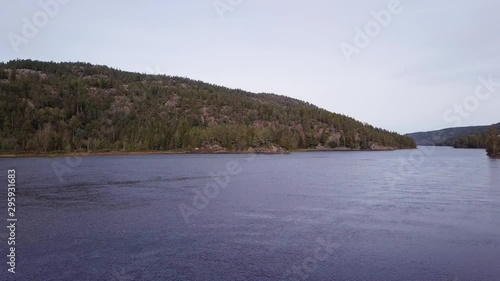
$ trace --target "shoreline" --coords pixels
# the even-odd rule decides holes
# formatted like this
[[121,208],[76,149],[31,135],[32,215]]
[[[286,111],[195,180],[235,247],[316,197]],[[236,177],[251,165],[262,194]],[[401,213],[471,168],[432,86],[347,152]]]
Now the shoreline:
[[368,150],[354,149],[338,148],[336,149],[299,149],[282,152],[261,152],[239,151],[178,151],[174,150],[160,151],[108,151],[86,152],[59,152],[37,153],[33,152],[11,153],[0,154],[0,159],[5,158],[28,158],[32,157],[49,158],[76,156],[105,156],[138,155],[150,155],[173,154],[179,155],[182,154],[203,154],[207,155],[218,154],[263,154],[265,155],[274,154],[278,155],[283,154],[287,154],[299,152],[375,152],[405,150],[412,150],[417,148],[388,149],[384,150]]

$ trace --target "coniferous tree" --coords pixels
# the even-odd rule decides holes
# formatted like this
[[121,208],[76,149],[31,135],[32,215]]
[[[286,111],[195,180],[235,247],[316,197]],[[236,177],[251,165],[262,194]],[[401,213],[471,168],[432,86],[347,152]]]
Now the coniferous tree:
[[16,60],[0,65],[0,151],[58,152],[132,150],[190,150],[216,144],[230,150],[246,150],[250,147],[280,146],[290,150],[315,148],[319,146],[334,148],[368,149],[374,144],[397,148],[414,148],[415,144],[410,138],[365,124],[344,115],[329,112],[302,101],[274,94],[254,94],[235,89],[230,89],[185,78],[155,75],[147,75],[122,71],[102,66],[83,63],[59,63],[24,60]]

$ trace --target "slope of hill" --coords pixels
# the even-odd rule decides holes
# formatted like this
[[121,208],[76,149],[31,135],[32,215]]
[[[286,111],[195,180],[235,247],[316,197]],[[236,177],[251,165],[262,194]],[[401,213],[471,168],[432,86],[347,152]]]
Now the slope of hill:
[[406,134],[406,136],[410,137],[414,140],[417,145],[426,145],[449,146],[466,147],[467,142],[471,144],[478,142],[479,143],[476,148],[485,148],[481,135],[487,134],[492,127],[500,129],[500,123],[492,125],[486,126],[474,126],[466,127],[448,128],[440,130],[431,131],[425,132],[421,132]]
[[343,115],[332,113],[300,100],[272,94],[255,94],[236,89],[231,89],[185,78],[160,75],[148,75],[117,70],[112,68],[84,63],[59,63],[24,60],[17,60],[0,64],[0,152],[58,152],[174,150],[179,151],[266,151],[276,152],[300,149],[351,149],[372,150],[414,148],[415,144],[411,138],[365,124]]

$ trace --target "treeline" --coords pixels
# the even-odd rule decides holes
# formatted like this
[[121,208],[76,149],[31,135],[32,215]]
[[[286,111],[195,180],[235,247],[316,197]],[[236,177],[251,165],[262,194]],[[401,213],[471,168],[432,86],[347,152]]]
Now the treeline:
[[493,126],[488,132],[472,135],[462,137],[455,139],[453,147],[456,148],[475,148],[486,149],[488,155],[495,158],[500,158],[500,131]]
[[476,149],[480,148],[485,149],[487,146],[487,141],[489,137],[489,133],[483,133],[479,134],[460,137],[454,140],[453,145],[454,148],[467,148]]
[[454,146],[458,148],[485,148],[485,140],[490,128],[495,128],[500,129],[500,123],[487,126],[475,126],[461,127],[447,128],[433,131],[412,133],[406,135],[413,139],[419,145],[451,146]]
[[274,145],[283,147],[289,150],[322,147],[328,148],[345,147],[353,149],[370,149],[375,145],[396,148],[415,148],[413,140],[407,137],[362,123],[346,116],[329,112],[305,102],[283,96],[268,94],[254,94],[179,77],[133,73],[85,63],[58,63],[27,60],[17,60],[0,64],[0,152],[63,152],[86,151],[189,150],[216,144],[231,150],[245,150],[251,147],[260,147]]

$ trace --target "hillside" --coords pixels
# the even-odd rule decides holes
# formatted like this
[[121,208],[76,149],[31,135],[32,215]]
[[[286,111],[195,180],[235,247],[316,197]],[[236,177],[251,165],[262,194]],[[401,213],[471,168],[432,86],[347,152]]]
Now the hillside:
[[414,148],[415,144],[410,138],[365,124],[343,115],[332,113],[305,102],[288,97],[271,94],[255,94],[236,89],[231,89],[185,78],[160,75],[150,75],[128,72],[86,63],[59,63],[24,60],[17,60],[0,64],[0,152],[86,152],[109,151],[200,151],[204,152],[233,151],[280,152],[286,150],[309,149],[349,149],[374,150]]
[[500,129],[500,123],[494,125],[448,128],[440,130],[407,134],[405,136],[411,137],[417,145],[426,145],[449,146],[454,146],[458,148],[471,146],[469,148],[486,148],[485,143],[485,139],[487,134],[492,127]]

